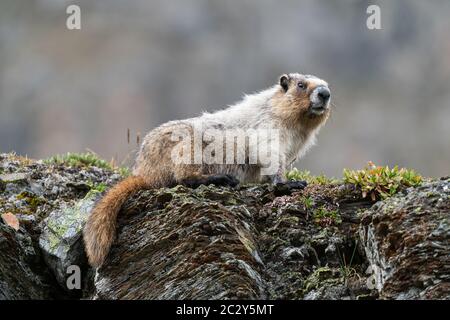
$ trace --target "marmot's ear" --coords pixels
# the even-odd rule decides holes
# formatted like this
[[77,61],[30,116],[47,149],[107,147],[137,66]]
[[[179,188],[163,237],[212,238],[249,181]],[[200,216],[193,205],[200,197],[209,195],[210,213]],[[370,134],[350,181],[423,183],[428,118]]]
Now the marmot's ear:
[[287,91],[289,87],[289,75],[285,74],[281,75],[279,79],[279,83],[285,92],[287,92]]

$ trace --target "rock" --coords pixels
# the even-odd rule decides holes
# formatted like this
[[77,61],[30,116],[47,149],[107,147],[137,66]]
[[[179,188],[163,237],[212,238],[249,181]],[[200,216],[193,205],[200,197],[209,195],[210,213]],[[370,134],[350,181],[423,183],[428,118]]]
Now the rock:
[[450,179],[427,183],[417,188],[407,190],[406,195],[400,194],[375,205],[364,213],[360,230],[361,237],[366,253],[374,274],[375,285],[380,293],[380,297],[388,299],[450,299],[450,261],[449,257],[450,243]]
[[230,205],[228,191],[210,187],[201,187],[194,191],[183,187],[142,192],[128,202],[125,211],[136,210],[139,214],[127,215],[121,220],[118,238],[104,266],[98,270],[95,278],[96,298],[103,299],[265,299],[265,283],[260,273],[262,268],[255,240],[252,236],[255,232],[251,225],[252,218],[248,215],[244,207]]
[[304,297],[305,300],[313,300],[324,299],[331,300],[344,299],[348,300],[350,297],[349,289],[344,282],[340,281],[338,274],[335,273],[338,271],[325,267],[321,267],[314,271],[305,281],[305,289],[308,293]]
[[[308,277],[322,267],[331,264],[329,285],[326,292],[316,296],[329,297],[334,292],[334,298],[355,298],[359,293],[371,294],[367,288],[356,291],[346,286],[340,265],[334,265],[327,257],[324,250],[332,244],[335,251],[350,256],[356,249],[355,240],[348,239],[357,234],[349,231],[347,227],[335,227],[324,229],[314,221],[300,200],[303,190],[277,198],[278,191],[267,185],[242,187],[236,190],[205,185],[195,190],[179,186],[174,188],[140,192],[126,203],[122,211],[122,217],[119,221],[118,237],[105,263],[97,272],[95,279],[95,299],[216,299],[220,298],[235,299],[302,299],[311,291],[320,288],[306,286]],[[359,255],[354,253],[355,259],[347,262],[355,271],[354,277],[365,270]],[[315,197],[320,194],[313,191],[310,196]],[[312,293],[307,297],[313,297],[316,293]],[[325,200],[317,204],[323,205]]]
[[314,289],[304,296],[303,300],[350,300],[351,298],[349,294],[349,290],[347,286],[341,283],[331,283],[330,286],[325,285],[317,289]]
[[[0,299],[62,299],[79,297],[81,293],[75,295],[63,291],[56,280],[57,272],[53,273],[57,268],[51,269],[45,261],[39,245],[39,241],[42,231],[42,222],[52,211],[56,217],[57,212],[70,212],[70,208],[74,207],[77,202],[85,197],[89,190],[78,187],[83,184],[95,189],[99,185],[109,186],[119,180],[120,176],[110,170],[95,168],[72,168],[61,165],[51,165],[10,154],[0,154],[0,216],[6,214],[13,214],[19,221],[20,229],[16,231],[7,225],[0,219]],[[76,250],[72,245],[69,257],[83,256],[83,248],[80,244]],[[76,217],[73,225],[77,226],[81,223],[82,215]],[[67,237],[68,244],[74,238]],[[84,274],[90,274],[91,270],[86,270]],[[88,282],[91,278],[83,277]],[[60,217],[64,223],[67,219]],[[91,283],[86,283],[86,289]],[[62,243],[57,247],[64,247]],[[76,183],[72,187],[71,182]],[[52,192],[57,189],[57,193]],[[47,261],[52,258],[47,257]]]
[[52,212],[43,222],[42,232],[39,239],[39,245],[43,253],[44,259],[49,267],[55,275],[57,280],[61,287],[66,289],[67,272],[68,266],[75,265],[85,270],[87,262],[82,239],[82,229],[100,193],[96,191],[92,191],[87,194],[85,198],[79,201],[74,205]]
[[22,182],[26,181],[29,177],[29,174],[25,173],[12,173],[8,174],[1,174],[0,176],[0,180],[1,180],[6,183],[15,183]]
[[[259,249],[265,264],[264,272],[269,281],[268,291],[271,299],[354,299],[361,294],[371,295],[369,288],[353,287],[347,285],[347,281],[360,277],[364,280],[365,258],[357,247],[357,238],[355,232],[357,225],[350,219],[325,227],[313,218],[315,210],[322,208],[333,210],[342,207],[341,201],[361,201],[349,195],[336,197],[342,193],[340,186],[315,186],[311,185],[303,191],[291,195],[276,198],[271,202],[262,205],[257,223]],[[350,216],[356,216],[356,211],[346,213]]]
[[34,246],[31,238],[22,227],[18,232],[0,221],[0,300],[33,299],[48,299],[55,298],[58,294],[58,290],[54,288],[55,284],[52,279],[51,275],[45,267],[45,264],[40,254],[39,249]]
[[[117,173],[94,167],[79,168],[47,164],[0,153],[0,171],[2,175],[23,174],[17,183],[0,181],[0,214],[11,213],[20,221],[17,231],[0,221],[0,299],[254,299],[449,299],[449,242],[450,182],[448,178],[432,181],[400,193],[389,199],[375,203],[361,197],[361,191],[352,184],[324,183],[312,184],[305,188],[284,190],[267,184],[240,186],[235,189],[201,186],[195,190],[180,186],[138,192],[127,200],[120,213],[117,238],[103,266],[96,270],[87,266],[81,238],[81,229],[99,193],[119,180]],[[66,285],[66,267],[77,264],[81,268],[82,290],[68,291]],[[367,273],[372,268],[375,275]]]
[[[211,299],[218,298],[323,299],[373,299],[377,297],[395,299],[446,297],[448,278],[448,217],[449,211],[448,180],[431,183],[377,203],[371,209],[359,198],[349,194],[342,194],[342,186],[316,186],[288,195],[276,196],[276,191],[267,186],[242,187],[238,190],[222,189],[210,186],[193,190],[181,187],[143,192],[129,200],[123,211],[124,216],[120,221],[119,235],[109,257],[95,277],[96,297],[103,299]],[[346,217],[324,224],[311,216],[318,210],[342,210]],[[372,265],[379,266],[382,279],[376,291],[368,284],[372,277],[364,272]],[[305,197],[310,197],[315,206],[308,208],[303,202]],[[357,212],[359,208],[367,211],[360,217]],[[413,244],[409,252],[404,250]],[[416,269],[423,266],[423,271]]]

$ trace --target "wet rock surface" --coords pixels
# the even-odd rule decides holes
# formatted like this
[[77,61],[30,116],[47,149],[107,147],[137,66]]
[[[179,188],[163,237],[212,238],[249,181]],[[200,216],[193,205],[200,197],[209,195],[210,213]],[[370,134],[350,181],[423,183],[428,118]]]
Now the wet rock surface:
[[[96,271],[88,267],[81,241],[80,232],[92,206],[102,191],[97,185],[110,186],[121,178],[117,173],[93,167],[73,168],[60,165],[50,165],[10,155],[0,155],[0,214],[12,213],[19,219],[20,229],[16,230],[0,219],[0,299],[59,299],[68,298],[121,299],[428,299],[449,299],[449,251],[450,179],[427,182],[385,200],[374,203],[361,198],[361,192],[352,185],[338,184],[313,184],[302,190],[288,190],[267,185],[249,185],[233,189],[208,186],[191,189],[181,186],[138,192],[126,202],[121,213],[117,238],[104,265]],[[65,286],[67,265],[80,265],[82,278],[82,290],[69,291]]]

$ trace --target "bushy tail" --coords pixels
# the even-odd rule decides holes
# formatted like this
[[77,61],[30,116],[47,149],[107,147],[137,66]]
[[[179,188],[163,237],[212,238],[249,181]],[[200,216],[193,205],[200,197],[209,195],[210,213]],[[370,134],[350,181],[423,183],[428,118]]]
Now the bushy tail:
[[117,217],[125,201],[135,192],[139,190],[148,188],[149,186],[142,177],[137,176],[133,176],[127,178],[120,182],[107,192],[107,194],[97,203],[88,219],[83,231],[84,242],[89,262],[93,267],[99,267],[104,261],[115,238],[116,232]]

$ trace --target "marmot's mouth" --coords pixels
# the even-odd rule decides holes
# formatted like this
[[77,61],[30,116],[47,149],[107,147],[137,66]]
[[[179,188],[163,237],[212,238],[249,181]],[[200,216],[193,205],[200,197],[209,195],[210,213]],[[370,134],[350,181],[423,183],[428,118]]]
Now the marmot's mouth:
[[327,111],[328,109],[328,104],[320,103],[311,103],[308,111],[309,111],[310,114],[317,115],[321,115]]

